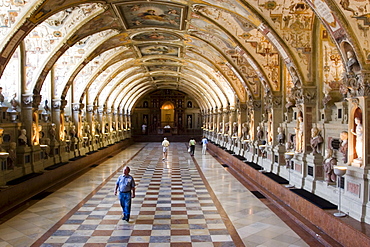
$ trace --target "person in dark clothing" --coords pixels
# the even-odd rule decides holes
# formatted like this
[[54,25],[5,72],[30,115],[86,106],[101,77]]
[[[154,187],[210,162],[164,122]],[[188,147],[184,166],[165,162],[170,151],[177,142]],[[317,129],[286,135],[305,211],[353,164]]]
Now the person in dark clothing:
[[193,156],[194,155],[196,142],[194,138],[192,137],[189,142],[190,152],[191,156]]

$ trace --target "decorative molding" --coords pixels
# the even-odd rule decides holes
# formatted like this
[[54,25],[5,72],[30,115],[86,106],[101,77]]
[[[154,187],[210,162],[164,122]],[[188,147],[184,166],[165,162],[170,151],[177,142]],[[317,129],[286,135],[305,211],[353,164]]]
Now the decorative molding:
[[32,107],[37,109],[39,106],[41,102],[42,96],[39,94],[34,94],[32,97]]
[[63,99],[59,102],[61,102],[60,109],[63,110],[64,110],[68,102],[67,100]]
[[60,109],[61,105],[61,100],[53,99],[52,102],[52,109],[56,109],[54,110]]
[[79,111],[80,109],[80,103],[72,103],[72,110],[75,111]]
[[25,107],[31,107],[33,102],[33,96],[30,94],[23,94],[21,98],[22,102],[22,106]]
[[92,113],[94,110],[94,105],[87,105],[86,110],[87,112]]

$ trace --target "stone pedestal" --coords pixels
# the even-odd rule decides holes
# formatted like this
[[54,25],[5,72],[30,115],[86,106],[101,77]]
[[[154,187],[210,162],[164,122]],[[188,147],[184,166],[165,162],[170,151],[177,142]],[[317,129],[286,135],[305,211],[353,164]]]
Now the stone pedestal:
[[50,156],[54,161],[55,165],[56,164],[61,162],[60,156],[60,152],[61,152],[59,143],[55,141],[52,141],[50,144]]
[[241,141],[241,146],[240,155],[244,157],[246,157],[247,153],[248,153],[250,148],[249,146],[249,142],[248,140],[245,140]]
[[39,145],[35,146],[31,146],[31,150],[32,158],[31,163],[32,161],[33,171],[35,172],[39,172],[44,170],[45,153],[44,152],[40,147]]
[[306,161],[306,166],[304,170],[303,169],[305,180],[304,189],[308,190],[306,191],[314,192],[316,188],[316,184],[315,184],[317,180],[324,180],[323,159],[322,155],[320,154],[308,154],[305,159]]
[[360,168],[361,167],[363,166],[363,160],[355,159],[351,162],[351,166]]
[[286,164],[285,156],[284,155],[286,151],[286,150],[285,146],[281,145],[276,145],[273,149],[273,173],[277,174],[277,176],[280,172],[280,170],[281,166],[285,166]]
[[16,154],[17,152],[17,166],[23,168],[23,174],[28,174],[33,172],[31,162],[32,161],[31,154],[31,148],[27,146],[18,146],[17,149]]
[[253,155],[252,162],[257,163],[258,163],[258,160],[260,151],[258,146],[258,142],[254,142],[251,149],[252,155]]
[[59,156],[60,162],[66,162],[71,158],[70,156],[69,139],[67,143],[67,141],[63,142],[60,143],[59,148]]
[[271,146],[267,146],[263,149],[260,149],[260,155],[262,158],[262,166],[263,166],[265,171],[270,172],[272,171],[273,160],[274,156],[273,150]]
[[79,153],[79,142],[77,138],[72,138],[70,141],[70,153],[74,154],[73,155],[73,157],[77,157],[80,156]]
[[231,150],[231,148],[232,142],[230,137],[229,136],[225,136],[224,138],[225,142],[224,143],[224,148],[225,146],[227,150]]
[[106,146],[109,145],[109,134],[108,133],[104,133],[103,135],[103,139],[102,146]]
[[240,150],[240,148],[238,144],[239,144],[239,139],[236,137],[232,137],[231,140],[231,146],[230,150],[234,152],[235,154],[239,154]]
[[81,139],[79,139],[77,145],[78,148],[77,153],[75,149],[75,153],[76,157],[82,156],[86,154],[88,151],[88,149],[85,144],[83,140]]

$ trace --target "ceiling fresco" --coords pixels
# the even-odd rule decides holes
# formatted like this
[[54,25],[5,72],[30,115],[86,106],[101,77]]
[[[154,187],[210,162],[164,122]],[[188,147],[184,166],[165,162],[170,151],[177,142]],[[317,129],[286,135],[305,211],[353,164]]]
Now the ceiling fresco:
[[[16,0],[0,2],[0,83],[6,92],[21,82],[22,94],[39,94],[45,91],[45,84],[54,83],[51,99],[66,99],[74,103],[84,103],[99,107],[106,105],[128,111],[143,96],[159,88],[179,90],[194,96],[205,109],[225,109],[235,107],[239,104],[248,104],[249,99],[260,100],[274,96],[287,98],[293,87],[317,87],[325,103],[338,94],[343,83],[342,76],[349,51],[356,55],[360,70],[368,70],[370,65],[370,43],[368,39],[370,24],[370,2],[361,0],[346,1],[340,0],[245,0],[144,1],[124,0]],[[25,77],[14,76],[12,71],[18,70],[23,60],[25,64]]]
[[169,28],[174,29],[181,30],[183,26],[184,15],[186,15],[186,10],[185,6],[158,2],[138,1],[131,1],[133,2],[113,4],[118,11],[121,16],[126,28],[128,29],[145,28],[151,27],[164,28]]

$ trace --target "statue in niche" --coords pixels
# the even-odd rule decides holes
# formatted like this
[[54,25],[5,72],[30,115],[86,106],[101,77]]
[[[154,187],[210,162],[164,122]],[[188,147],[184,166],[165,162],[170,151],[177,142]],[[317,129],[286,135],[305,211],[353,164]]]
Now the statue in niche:
[[48,105],[48,100],[45,100],[44,103],[44,111],[45,113],[49,113],[50,111],[50,107]]
[[222,133],[223,129],[223,124],[221,121],[219,124],[219,133]]
[[354,71],[358,65],[358,63],[357,59],[356,59],[353,51],[347,51],[347,60],[348,58],[346,65],[347,71],[350,72],[354,72]]
[[333,156],[333,150],[331,149],[326,149],[326,156],[324,160],[323,164],[325,175],[325,181],[330,182],[335,182],[336,178],[336,176],[334,173],[334,166],[337,165],[337,161]]
[[242,139],[244,140],[248,140],[249,138],[249,130],[248,125],[246,122],[242,124]]
[[187,118],[187,126],[188,128],[192,128],[192,117],[189,115]]
[[21,133],[18,137],[18,145],[23,146],[28,146],[28,142],[26,134],[26,129],[22,129],[21,132]]
[[363,154],[362,155],[363,143],[363,127],[360,118],[356,117],[355,120],[356,127],[355,130],[351,129],[351,133],[356,136],[356,143],[355,148],[357,156],[356,160],[362,160]]
[[277,137],[277,141],[279,145],[284,145],[285,143],[285,135],[284,131],[282,127],[278,127],[277,130],[278,134]]
[[76,127],[75,125],[72,125],[69,133],[72,141],[76,138],[77,138],[77,134]]
[[56,140],[56,126],[53,122],[50,127],[49,132],[51,142],[55,142]]
[[17,154],[16,153],[16,144],[17,146],[16,142],[10,142],[9,147],[8,154],[9,152],[8,161],[8,169],[13,169],[15,167],[16,163]]
[[91,131],[90,126],[88,123],[85,128],[85,133],[88,138],[91,139]]
[[39,140],[40,140],[39,132],[43,131],[42,130],[42,126],[40,125],[36,125],[38,124],[34,121],[33,120],[32,127],[32,144],[34,145],[38,145],[40,144]]
[[225,133],[224,131],[225,134],[229,134],[229,124],[227,121],[225,124]]
[[100,125],[101,127],[100,123],[97,123],[96,126],[95,133],[99,135],[101,134],[101,129]]
[[256,131],[257,129],[257,139],[258,141],[262,141],[264,133],[262,127],[259,125],[258,124]]
[[296,134],[295,137],[295,151],[301,153],[303,150],[303,141],[304,129],[304,125],[303,116],[301,115],[299,115],[297,120],[297,127],[295,129]]
[[317,127],[313,127],[311,130],[311,139],[310,141],[311,147],[313,151],[312,153],[315,154],[320,153],[320,146],[322,142],[323,144],[323,139],[321,135],[320,136],[320,131]]
[[347,163],[348,161],[348,132],[346,131],[342,131],[340,134],[340,138],[341,142],[340,145],[339,150],[343,155],[343,159],[344,163]]
[[50,113],[50,109],[48,105],[48,100],[45,100],[44,103],[44,109],[42,113],[43,118],[45,122],[47,122],[49,118]]
[[232,136],[233,136],[237,137],[238,135],[238,126],[237,122],[233,122],[233,128],[232,132],[233,130]]

